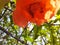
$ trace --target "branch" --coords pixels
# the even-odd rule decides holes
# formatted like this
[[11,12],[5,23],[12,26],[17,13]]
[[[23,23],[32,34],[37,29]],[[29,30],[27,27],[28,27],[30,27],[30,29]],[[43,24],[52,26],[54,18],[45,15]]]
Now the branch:
[[0,26],[0,30],[7,34],[8,35],[12,37],[18,41],[20,41],[22,44],[29,45],[27,44],[23,41],[22,41],[19,39],[13,36],[10,32],[6,31],[6,29],[4,29],[4,28]]
[[7,6],[3,7],[7,10],[11,11],[12,13],[13,11],[13,10],[8,8]]

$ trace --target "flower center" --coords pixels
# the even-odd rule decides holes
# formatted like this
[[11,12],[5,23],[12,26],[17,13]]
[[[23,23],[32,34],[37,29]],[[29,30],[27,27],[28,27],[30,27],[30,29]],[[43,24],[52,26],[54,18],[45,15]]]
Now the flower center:
[[29,13],[32,17],[34,17],[34,13],[36,13],[36,11],[40,11],[38,12],[43,13],[43,6],[42,8],[40,2],[36,2],[34,3],[29,5],[27,9]]

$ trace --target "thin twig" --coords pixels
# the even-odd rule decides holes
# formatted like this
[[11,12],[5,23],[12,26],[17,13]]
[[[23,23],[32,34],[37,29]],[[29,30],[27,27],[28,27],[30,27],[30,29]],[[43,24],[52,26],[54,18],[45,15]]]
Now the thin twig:
[[0,15],[0,20],[4,15],[7,10],[8,10],[12,12],[13,12],[13,10],[8,8],[7,6],[4,7],[5,9],[3,13],[1,17]]
[[13,10],[8,8],[7,6],[3,7],[7,10],[11,11],[12,13],[13,11]]
[[2,18],[7,10],[5,9],[2,15],[1,17],[0,15],[0,20]]
[[[22,41],[19,39],[13,36],[10,32],[6,31],[6,29],[4,29],[4,28],[0,26],[0,30],[2,31],[8,35],[12,37],[18,41],[19,41],[23,44],[26,44],[24,41]],[[29,44],[27,44],[27,45],[28,45]]]

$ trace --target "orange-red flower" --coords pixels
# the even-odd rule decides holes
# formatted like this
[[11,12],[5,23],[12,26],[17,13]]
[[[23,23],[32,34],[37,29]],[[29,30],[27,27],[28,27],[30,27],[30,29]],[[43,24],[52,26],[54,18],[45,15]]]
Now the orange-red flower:
[[49,20],[54,14],[55,9],[54,4],[51,4],[51,0],[17,0],[16,3],[16,8],[14,12],[13,13],[13,20],[15,24],[21,27],[26,27],[28,22],[32,22],[37,24],[38,26],[44,23],[45,21],[46,23],[48,19]]

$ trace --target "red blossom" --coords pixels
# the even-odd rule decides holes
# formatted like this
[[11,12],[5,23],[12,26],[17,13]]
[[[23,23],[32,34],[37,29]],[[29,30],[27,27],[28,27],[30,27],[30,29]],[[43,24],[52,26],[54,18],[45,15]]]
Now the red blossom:
[[16,0],[16,8],[14,12],[13,13],[13,18],[14,24],[15,24],[21,27],[26,27],[28,22],[32,22],[37,24],[38,26],[44,23],[44,22],[48,22],[46,21],[48,20],[54,15],[55,7],[53,7],[53,5],[49,2],[52,0]]

